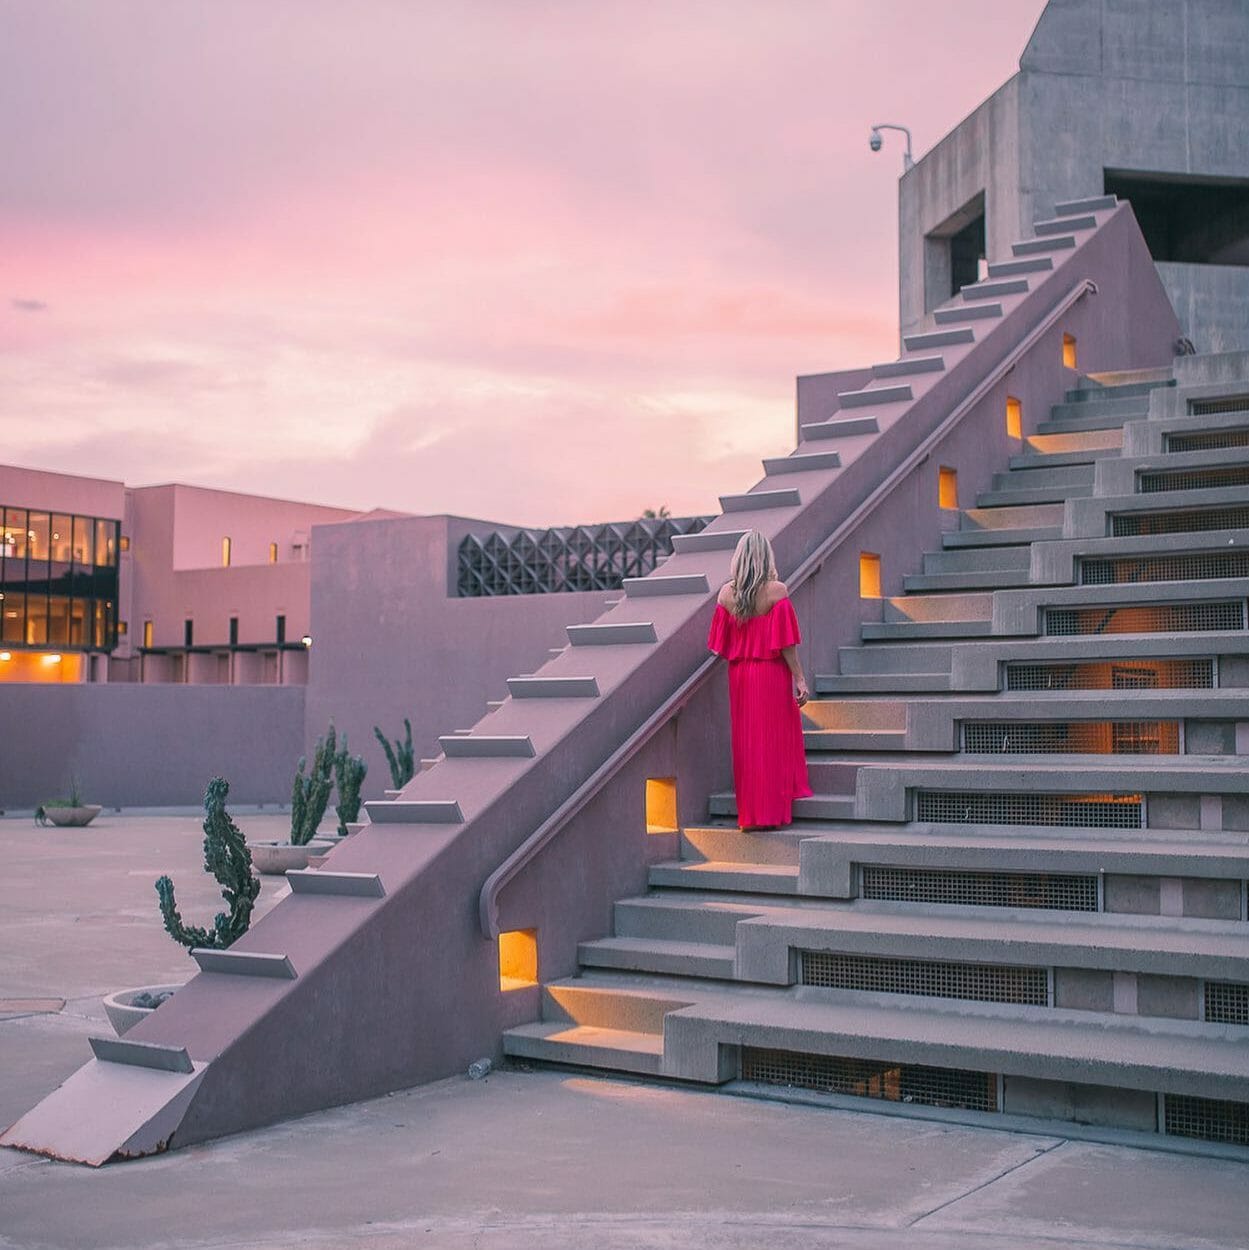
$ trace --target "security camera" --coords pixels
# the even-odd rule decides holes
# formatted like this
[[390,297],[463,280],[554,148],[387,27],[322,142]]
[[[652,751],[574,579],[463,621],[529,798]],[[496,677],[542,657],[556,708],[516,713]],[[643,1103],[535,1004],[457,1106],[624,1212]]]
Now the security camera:
[[872,130],[869,139],[869,143],[870,149],[874,152],[880,151],[882,146],[882,136],[878,130]]

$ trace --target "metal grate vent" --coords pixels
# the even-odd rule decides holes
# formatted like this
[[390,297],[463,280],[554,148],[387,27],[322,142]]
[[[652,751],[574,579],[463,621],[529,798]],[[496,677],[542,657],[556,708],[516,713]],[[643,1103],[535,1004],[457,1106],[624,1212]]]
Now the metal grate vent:
[[933,823],[1087,827],[1092,828],[1142,828],[1142,796],[1138,794],[1090,794],[984,793],[919,790],[916,795],[916,820]]
[[829,1093],[948,1108],[993,1112],[998,1110],[997,1081],[992,1073],[800,1053],[743,1046],[741,1053],[741,1079]]
[[1230,506],[1214,508],[1177,510],[1164,512],[1124,513],[1111,515],[1112,537],[1121,537],[1245,528],[1249,528],[1249,506]]
[[1002,873],[864,865],[861,870],[861,897],[871,899],[919,903],[1083,911],[1098,911],[1097,877],[1090,875],[1061,875],[1037,873]]
[[1138,633],[1201,632],[1239,630],[1244,628],[1244,608],[1240,601],[1161,604],[1157,605],[1127,605],[1119,607],[1053,608],[1044,609],[1044,633],[1049,636],[1092,635]]
[[1188,411],[1190,415],[1208,415],[1249,411],[1249,395],[1240,395],[1217,398],[1189,400]]
[[799,983],[808,986],[969,1000],[1047,1006],[1049,1002],[1047,969],[1040,967],[887,958],[820,951],[799,950]]
[[1055,721],[1051,722],[964,722],[963,727],[963,751],[975,754],[1030,754],[1034,753],[1107,754],[1177,754],[1179,749],[1179,722],[1139,721]]
[[1214,664],[1211,658],[1133,662],[1113,661],[1072,664],[1052,663],[1045,664],[1013,663],[1006,665],[1006,691],[1151,689],[1187,689],[1214,688]]
[[[1249,446],[1249,428],[1230,429],[1166,435],[1164,439],[1165,452],[1173,453]],[[1249,408],[1238,407],[1226,411],[1245,411]]]
[[1249,464],[1223,467],[1141,471],[1138,475],[1138,493],[1208,489],[1245,485],[1249,484]]
[[1222,550],[1217,551],[1134,558],[1092,558],[1079,560],[1081,584],[1117,584],[1249,577],[1249,550]]
[[1238,1145],[1249,1145],[1249,1103],[1218,1100],[1167,1094],[1164,1098],[1164,1131],[1170,1135]]
[[1249,1025],[1249,984],[1243,983],[1216,981],[1206,981],[1204,994],[1206,1021],[1239,1025]]

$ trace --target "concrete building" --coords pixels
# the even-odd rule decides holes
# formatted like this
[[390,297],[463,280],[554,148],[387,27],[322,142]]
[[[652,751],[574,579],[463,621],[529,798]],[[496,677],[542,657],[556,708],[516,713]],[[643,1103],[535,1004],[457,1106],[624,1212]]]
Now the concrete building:
[[1131,202],[1183,332],[1201,353],[1249,348],[1249,4],[1234,0],[1050,0],[1020,58],[1018,72],[906,173],[899,184],[900,324],[904,335],[930,324],[932,310],[976,278],[986,256],[999,257],[1036,222],[1052,217],[1057,202],[1111,193]]

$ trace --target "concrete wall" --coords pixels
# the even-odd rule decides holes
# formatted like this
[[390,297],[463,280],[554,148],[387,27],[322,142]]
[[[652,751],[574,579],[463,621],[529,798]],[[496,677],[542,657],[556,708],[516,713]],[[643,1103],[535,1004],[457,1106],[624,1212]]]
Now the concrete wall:
[[93,684],[67,685],[2,684],[0,692],[0,808],[21,810],[66,793],[71,777],[77,777],[84,800],[111,806],[193,806],[201,802],[205,785],[213,775],[223,775],[231,782],[231,800],[240,803],[287,803],[294,766],[302,750],[304,694],[302,687],[273,688],[183,687]]
[[[923,237],[981,188],[986,190],[988,259],[1006,259],[1011,240],[1029,235],[1032,220],[1051,216],[1055,202],[1103,193],[1105,170],[1210,178],[1249,179],[1249,7],[1240,0],[1050,0],[1020,60],[1021,72],[919,161],[900,183],[900,324],[905,334],[924,322]],[[1249,268],[1219,265],[1166,264],[1159,267],[1184,332],[1202,352],[1249,346]]]
[[4,465],[0,465],[0,505],[93,516],[117,520],[123,518],[125,486],[121,482],[103,479],[97,479]]
[[488,523],[442,516],[371,520],[316,527],[311,590],[313,637],[307,695],[307,740],[310,745],[332,719],[338,731],[347,731],[353,752],[363,754],[370,765],[365,798],[378,798],[391,783],[383,752],[371,731],[375,724],[391,737],[402,736],[404,716],[411,720],[417,758],[437,755],[437,736],[473,725],[485,713],[487,700],[504,698],[507,677],[534,670],[549,658],[549,649],[567,645],[564,625],[593,620],[619,591],[461,599],[450,595],[456,545],[465,534],[498,528]]

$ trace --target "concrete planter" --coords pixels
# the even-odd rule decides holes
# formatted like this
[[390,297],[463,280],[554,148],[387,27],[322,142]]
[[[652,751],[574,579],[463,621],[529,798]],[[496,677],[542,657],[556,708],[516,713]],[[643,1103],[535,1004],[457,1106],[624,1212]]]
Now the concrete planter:
[[260,875],[283,875],[287,870],[308,868],[310,856],[321,855],[336,842],[316,837],[306,845],[296,846],[287,841],[261,841],[249,843],[253,865]]
[[103,1005],[107,1016],[115,1032],[121,1036],[156,1009],[155,1007],[136,1006],[134,1000],[143,994],[154,995],[176,992],[182,985],[159,985],[138,987],[116,992],[103,998]]
[[44,815],[49,822],[60,827],[80,827],[88,825],[103,810],[101,805],[81,805],[74,807],[61,807],[47,806],[43,808]]

